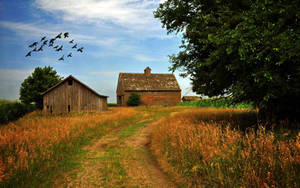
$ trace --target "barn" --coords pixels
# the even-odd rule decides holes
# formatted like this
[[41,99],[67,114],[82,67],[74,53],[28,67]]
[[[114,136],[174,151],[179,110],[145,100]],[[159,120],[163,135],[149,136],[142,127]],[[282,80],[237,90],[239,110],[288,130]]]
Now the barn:
[[117,102],[118,106],[126,106],[129,96],[133,93],[140,95],[142,105],[174,105],[178,104],[181,100],[181,90],[174,74],[159,74],[155,73],[155,74],[151,73],[151,70],[148,66],[144,71],[144,73],[119,73],[118,83],[117,88]]
[[87,86],[71,75],[66,78],[46,91],[42,93],[43,99],[43,113],[62,113],[80,111],[107,110],[107,97],[99,94]]

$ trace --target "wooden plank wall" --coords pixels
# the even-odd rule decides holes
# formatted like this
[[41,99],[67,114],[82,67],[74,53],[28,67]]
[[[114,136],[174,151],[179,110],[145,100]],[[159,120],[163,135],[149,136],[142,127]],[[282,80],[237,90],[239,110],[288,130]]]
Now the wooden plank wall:
[[73,84],[71,85],[68,84],[68,80],[67,80],[48,93],[44,95],[43,100],[43,111],[51,114],[51,107],[52,109],[52,113],[64,113],[68,112],[68,105],[70,105],[70,112],[79,111],[107,110],[107,98],[103,97],[100,97],[79,83],[75,80],[73,80]]

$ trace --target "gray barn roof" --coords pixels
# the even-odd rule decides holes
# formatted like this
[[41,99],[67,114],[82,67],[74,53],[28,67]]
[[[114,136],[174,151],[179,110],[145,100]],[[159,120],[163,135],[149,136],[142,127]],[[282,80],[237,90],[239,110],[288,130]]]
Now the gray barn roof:
[[181,91],[181,90],[175,76],[172,74],[153,74],[152,75],[151,70],[148,66],[145,70],[145,73],[119,73],[118,88],[119,92],[122,91]]

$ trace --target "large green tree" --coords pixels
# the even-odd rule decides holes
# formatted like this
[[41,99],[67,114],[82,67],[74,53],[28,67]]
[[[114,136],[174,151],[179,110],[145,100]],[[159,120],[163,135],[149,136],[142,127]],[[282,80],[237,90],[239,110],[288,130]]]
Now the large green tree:
[[170,70],[177,70],[182,71],[182,76],[191,76],[193,90],[198,93],[210,96],[227,95],[232,96],[235,102],[251,102],[260,109],[260,114],[269,119],[295,118],[300,116],[300,39],[300,0],[291,0],[287,1],[277,0],[167,0],[159,6],[154,13],[155,17],[160,19],[163,25],[169,33],[182,33],[183,38],[180,53],[170,56],[171,65]]
[[35,103],[37,107],[37,108],[42,109],[43,105],[43,99],[41,95],[41,93],[45,91],[49,88],[53,86],[62,80],[62,77],[58,75],[56,71],[51,67],[50,66],[46,66],[43,68],[39,67],[35,68],[34,72],[29,76],[25,79],[21,85],[20,92],[20,100],[25,103],[27,104],[31,103]]

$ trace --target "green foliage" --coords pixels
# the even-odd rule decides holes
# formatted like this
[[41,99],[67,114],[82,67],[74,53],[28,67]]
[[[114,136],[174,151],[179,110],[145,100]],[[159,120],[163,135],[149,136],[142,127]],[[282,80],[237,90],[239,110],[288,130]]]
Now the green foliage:
[[107,106],[110,107],[117,107],[117,104],[115,103],[108,103]]
[[233,98],[226,97],[228,98],[212,98],[197,100],[196,101],[182,102],[178,105],[183,106],[188,106],[205,107],[222,108],[252,108],[254,107],[250,104],[246,103],[234,103],[232,99]]
[[56,84],[62,80],[61,76],[57,75],[57,73],[53,68],[49,66],[45,66],[44,68],[39,67],[35,68],[35,69],[31,76],[29,76],[25,79],[21,85],[20,92],[20,100],[25,103],[27,104],[34,103],[36,104],[37,108],[42,109],[43,103],[43,98],[40,94]]
[[289,117],[300,117],[300,72],[300,9],[298,8],[299,0],[283,1],[270,0],[266,1],[255,1],[245,0],[239,1],[211,0],[207,1],[167,0],[154,12],[155,17],[160,19],[163,25],[169,32],[182,32],[183,38],[180,53],[170,56],[171,64],[170,71],[181,70],[184,77],[190,75],[194,91],[199,94],[203,94],[211,97],[226,94],[232,95],[234,102],[252,102],[255,107],[259,107],[264,116],[271,118],[282,119]]
[[127,103],[128,106],[138,106],[139,105],[141,101],[140,100],[140,96],[138,94],[134,93],[132,93],[129,97]]
[[6,124],[10,122],[10,121],[14,121],[23,116],[27,113],[31,112],[35,110],[35,106],[31,104],[25,104],[17,102],[10,102],[12,103],[8,103],[0,104],[0,124]]

